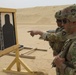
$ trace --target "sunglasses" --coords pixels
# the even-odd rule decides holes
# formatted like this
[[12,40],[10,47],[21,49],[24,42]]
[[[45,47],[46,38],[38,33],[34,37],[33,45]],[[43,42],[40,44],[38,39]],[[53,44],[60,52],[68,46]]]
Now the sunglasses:
[[62,20],[62,23],[65,24],[69,23],[70,21],[69,20],[65,18],[65,19]]
[[57,18],[56,22],[62,22],[62,20],[58,19]]

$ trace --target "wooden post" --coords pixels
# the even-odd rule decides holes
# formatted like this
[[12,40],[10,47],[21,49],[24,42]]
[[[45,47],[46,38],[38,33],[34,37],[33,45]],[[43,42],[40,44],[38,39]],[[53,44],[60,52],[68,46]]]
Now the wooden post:
[[[30,75],[35,75],[37,74],[33,74],[35,73],[26,65],[24,63],[19,57],[19,50],[17,50],[19,49],[15,50],[16,56],[15,58],[7,68],[3,70],[4,72],[13,73],[21,74]],[[12,68],[14,65],[15,63],[16,65],[17,70],[16,68],[16,70],[12,70]],[[25,71],[23,73],[21,70],[21,66],[24,67]]]

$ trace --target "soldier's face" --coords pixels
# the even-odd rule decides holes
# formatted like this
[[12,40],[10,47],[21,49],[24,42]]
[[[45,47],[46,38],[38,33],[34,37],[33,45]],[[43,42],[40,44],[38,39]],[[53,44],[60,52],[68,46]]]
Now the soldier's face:
[[63,25],[67,33],[71,33],[71,22],[69,20],[65,19],[63,19]]
[[62,20],[61,19],[57,19],[56,22],[59,27],[62,27]]

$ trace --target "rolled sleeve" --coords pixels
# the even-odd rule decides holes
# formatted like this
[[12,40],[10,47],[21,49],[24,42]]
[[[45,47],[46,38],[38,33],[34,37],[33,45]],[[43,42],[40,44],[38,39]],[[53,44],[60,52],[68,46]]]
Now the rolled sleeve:
[[44,39],[45,41],[47,34],[48,33],[43,33],[40,37],[39,39]]

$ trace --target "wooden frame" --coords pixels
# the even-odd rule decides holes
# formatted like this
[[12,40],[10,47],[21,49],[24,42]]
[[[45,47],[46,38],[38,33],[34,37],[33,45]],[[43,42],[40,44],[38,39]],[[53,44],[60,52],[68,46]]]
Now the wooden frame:
[[[2,71],[7,72],[16,73],[19,74],[17,73],[22,74],[35,75],[33,71],[26,65],[25,65],[21,59],[19,57],[19,48],[17,35],[17,31],[16,28],[17,30],[16,23],[16,13],[15,15],[16,10],[14,9],[4,8],[0,8],[0,37],[1,35],[0,40],[1,43],[0,44],[1,49],[0,47],[0,56],[2,56],[10,52],[14,51],[16,55],[15,58],[7,68]],[[6,23],[10,22],[13,24],[10,24],[9,25],[14,26],[13,33],[10,33],[12,29],[11,29],[10,28],[12,28],[7,25],[9,24],[6,24]],[[11,34],[11,37],[13,34],[14,40],[12,38],[11,40],[15,41],[12,45],[12,43],[13,42],[9,41],[11,39],[9,38]],[[17,70],[12,70],[12,68],[14,65],[15,63],[16,65]],[[24,67],[25,71],[23,73],[21,70],[21,66]],[[5,15],[5,24],[4,22],[4,17],[3,19],[4,16]],[[5,25],[6,25],[5,28],[2,27]],[[13,17],[11,19],[8,17]],[[8,37],[9,39],[8,41],[7,41]],[[10,42],[8,43],[10,44],[6,43],[6,42]],[[10,29],[9,31],[8,29],[9,29]],[[6,38],[7,36],[7,40]]]
[[[2,56],[16,49],[16,48],[18,48],[18,38],[17,38],[17,30],[16,29],[18,28],[16,27],[16,22],[15,21],[17,20],[15,18],[16,18],[15,13],[17,11],[15,9],[8,9],[8,8],[0,8],[0,41],[1,43],[0,43],[0,56]],[[8,26],[7,24],[5,24],[5,21],[7,22],[8,20],[7,20],[9,18],[10,21],[9,22],[10,22],[10,28]],[[14,33],[15,37],[13,36],[11,37],[11,35],[8,35],[11,34],[12,32],[14,32],[15,34]],[[8,44],[8,45],[6,45],[7,44],[7,42],[10,43],[10,40],[12,40],[11,44],[10,45]],[[11,31],[11,29],[10,28],[12,28],[13,29],[13,31]],[[12,37],[14,37],[14,40],[12,40]],[[13,43],[14,40],[16,41]],[[8,30],[9,28],[10,30]],[[9,32],[6,32],[9,31]],[[11,33],[8,33],[11,32]],[[11,27],[11,26],[13,26]],[[5,39],[5,38],[7,38]],[[4,42],[6,42],[4,43]],[[11,24],[12,23],[12,24]],[[13,27],[13,28],[12,27]],[[14,29],[13,28],[14,28]],[[12,34],[13,35],[13,34]],[[11,39],[10,39],[11,38]],[[9,39],[10,39],[10,40]],[[12,43],[13,43],[13,44]],[[5,47],[6,46],[6,47]]]

